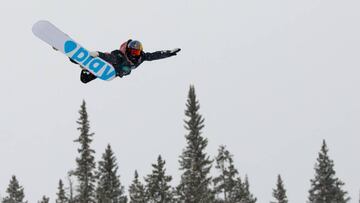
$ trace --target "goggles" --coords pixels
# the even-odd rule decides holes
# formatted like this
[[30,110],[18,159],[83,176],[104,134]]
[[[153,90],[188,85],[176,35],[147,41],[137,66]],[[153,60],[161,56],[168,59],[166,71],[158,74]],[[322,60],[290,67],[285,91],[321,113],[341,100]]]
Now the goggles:
[[131,49],[130,47],[129,52],[132,56],[140,56],[141,52],[141,50],[135,49]]

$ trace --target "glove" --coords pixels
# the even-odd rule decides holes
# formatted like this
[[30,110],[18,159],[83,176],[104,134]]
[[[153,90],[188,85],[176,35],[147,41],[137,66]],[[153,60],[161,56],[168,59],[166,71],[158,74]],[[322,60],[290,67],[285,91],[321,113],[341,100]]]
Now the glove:
[[178,48],[174,48],[176,49],[170,50],[169,54],[170,52],[170,56],[178,55],[176,54],[182,49]]
[[96,51],[91,51],[90,54],[90,56],[94,57],[94,58],[99,56],[99,53]]

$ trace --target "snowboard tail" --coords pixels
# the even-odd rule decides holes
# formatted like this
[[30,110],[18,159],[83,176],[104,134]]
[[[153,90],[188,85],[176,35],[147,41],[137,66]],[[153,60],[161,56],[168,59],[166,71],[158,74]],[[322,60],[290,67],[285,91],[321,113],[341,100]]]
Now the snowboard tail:
[[116,77],[116,73],[114,67],[109,63],[102,59],[98,57],[94,57],[90,56],[90,52],[54,25],[48,21],[41,20],[35,23],[32,28],[32,32],[39,38],[54,48],[61,52],[67,56],[97,77],[103,80],[109,81]]

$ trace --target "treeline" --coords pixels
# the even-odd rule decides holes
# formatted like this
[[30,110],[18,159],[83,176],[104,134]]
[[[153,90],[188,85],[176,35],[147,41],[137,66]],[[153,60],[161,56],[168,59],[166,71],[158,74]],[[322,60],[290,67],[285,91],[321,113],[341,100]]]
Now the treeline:
[[[134,178],[126,193],[125,188],[120,179],[117,160],[110,144],[106,148],[102,155],[101,160],[96,162],[94,157],[95,152],[91,147],[94,134],[90,130],[90,124],[85,101],[82,102],[79,112],[80,117],[77,121],[80,136],[75,140],[79,145],[76,161],[76,168],[70,171],[65,181],[68,185],[64,187],[64,180],[59,179],[55,202],[60,203],[179,203],[254,203],[258,200],[250,190],[250,185],[248,176],[241,177],[234,163],[233,155],[223,145],[219,147],[217,155],[212,159],[205,151],[209,140],[201,134],[204,127],[204,117],[199,113],[200,105],[196,97],[194,86],[190,86],[186,103],[185,117],[186,144],[179,158],[179,169],[181,173],[180,182],[175,186],[171,186],[172,176],[166,173],[166,162],[160,154],[152,165],[152,172],[142,178],[135,169]],[[344,203],[350,201],[347,192],[342,189],[344,183],[336,177],[333,162],[328,155],[328,149],[324,139],[315,166],[315,176],[311,181],[308,197],[308,203]],[[6,190],[6,196],[1,199],[1,203],[26,203],[24,190],[14,174]],[[274,203],[288,203],[285,186],[280,173],[273,189],[273,199],[268,201]],[[44,196],[37,202],[42,203],[51,202],[49,197]],[[215,176],[211,177],[211,170],[216,170]]]

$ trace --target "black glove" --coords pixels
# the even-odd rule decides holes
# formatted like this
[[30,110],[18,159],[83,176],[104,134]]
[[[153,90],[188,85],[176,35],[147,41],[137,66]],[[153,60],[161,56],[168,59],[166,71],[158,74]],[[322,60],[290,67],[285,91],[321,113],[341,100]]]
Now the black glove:
[[172,56],[177,55],[177,54],[181,49],[180,48],[176,48],[174,49],[169,51],[170,56]]

